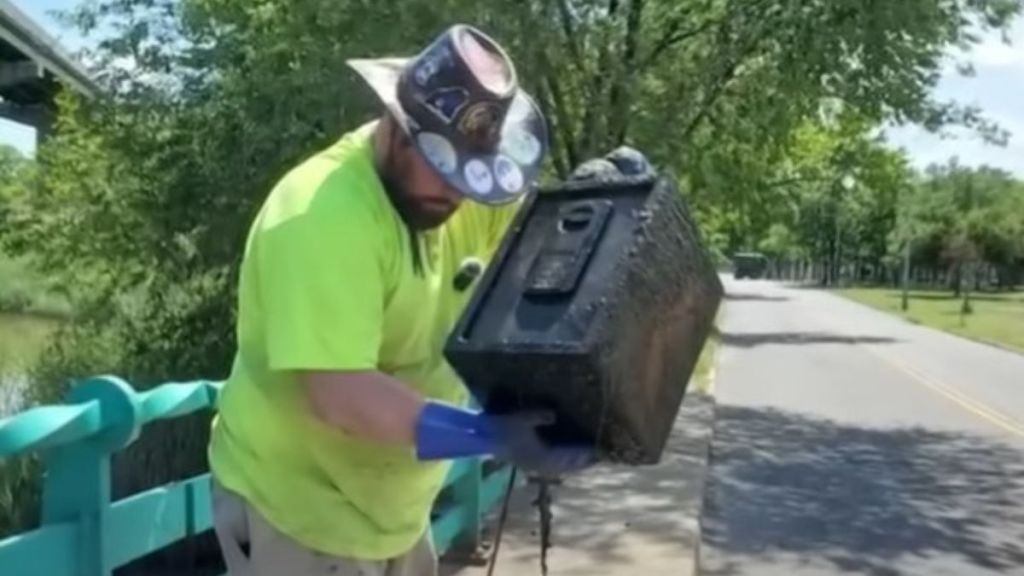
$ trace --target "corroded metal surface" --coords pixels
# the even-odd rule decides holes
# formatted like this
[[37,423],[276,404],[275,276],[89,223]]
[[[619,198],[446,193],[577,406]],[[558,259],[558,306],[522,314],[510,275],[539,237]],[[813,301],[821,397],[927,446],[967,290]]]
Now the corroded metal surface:
[[685,201],[670,177],[607,180],[571,182],[537,193],[524,207],[447,344],[446,356],[482,405],[496,412],[538,407],[555,410],[560,421],[547,432],[553,439],[594,442],[605,460],[633,464],[657,463],[698,357],[711,328],[723,290]]

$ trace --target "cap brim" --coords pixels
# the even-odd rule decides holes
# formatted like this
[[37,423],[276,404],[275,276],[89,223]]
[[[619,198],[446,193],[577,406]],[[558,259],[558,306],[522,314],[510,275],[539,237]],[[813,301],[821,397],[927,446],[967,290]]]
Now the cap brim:
[[376,94],[383,104],[389,108],[405,123],[405,115],[399,104],[397,94],[397,87],[399,79],[405,67],[412,58],[379,58],[375,59],[350,59],[345,62],[356,71],[359,75]]
[[548,133],[546,123],[537,103],[521,88],[514,98],[506,117],[495,152],[488,154],[477,154],[457,149],[448,137],[440,133],[425,131],[402,109],[397,96],[398,81],[410,58],[382,58],[378,59],[355,59],[346,61],[367,83],[408,134],[421,154],[443,179],[469,199],[486,205],[501,205],[515,201],[531,188],[540,174],[548,146]]

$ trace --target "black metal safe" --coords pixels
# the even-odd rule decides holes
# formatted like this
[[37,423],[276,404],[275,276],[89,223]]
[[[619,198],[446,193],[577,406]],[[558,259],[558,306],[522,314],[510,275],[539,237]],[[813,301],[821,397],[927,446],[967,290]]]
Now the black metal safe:
[[552,409],[559,421],[544,432],[551,440],[582,441],[596,445],[603,460],[636,465],[658,462],[704,343],[710,332],[723,293],[719,278],[675,182],[665,175],[597,181],[571,181],[535,192],[526,201],[447,342],[444,355],[483,407],[496,413],[535,408]]

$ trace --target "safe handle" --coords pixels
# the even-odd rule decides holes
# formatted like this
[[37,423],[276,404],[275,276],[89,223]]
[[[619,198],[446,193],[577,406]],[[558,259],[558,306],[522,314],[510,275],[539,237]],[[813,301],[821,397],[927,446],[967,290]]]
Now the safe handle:
[[609,200],[577,200],[561,207],[556,218],[550,224],[541,248],[532,263],[525,283],[524,294],[528,296],[563,295],[574,293],[612,215],[613,203]]

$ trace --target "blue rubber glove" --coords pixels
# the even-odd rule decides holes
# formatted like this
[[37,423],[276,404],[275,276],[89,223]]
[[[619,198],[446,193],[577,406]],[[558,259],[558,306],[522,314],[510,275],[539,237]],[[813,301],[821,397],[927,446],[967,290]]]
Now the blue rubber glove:
[[420,460],[431,460],[490,455],[514,465],[527,472],[553,476],[583,469],[596,462],[596,454],[591,446],[552,446],[543,441],[537,433],[537,428],[554,423],[553,414],[546,412],[529,412],[504,415],[494,415],[466,410],[445,404],[429,402],[421,413],[417,426],[417,454]]

